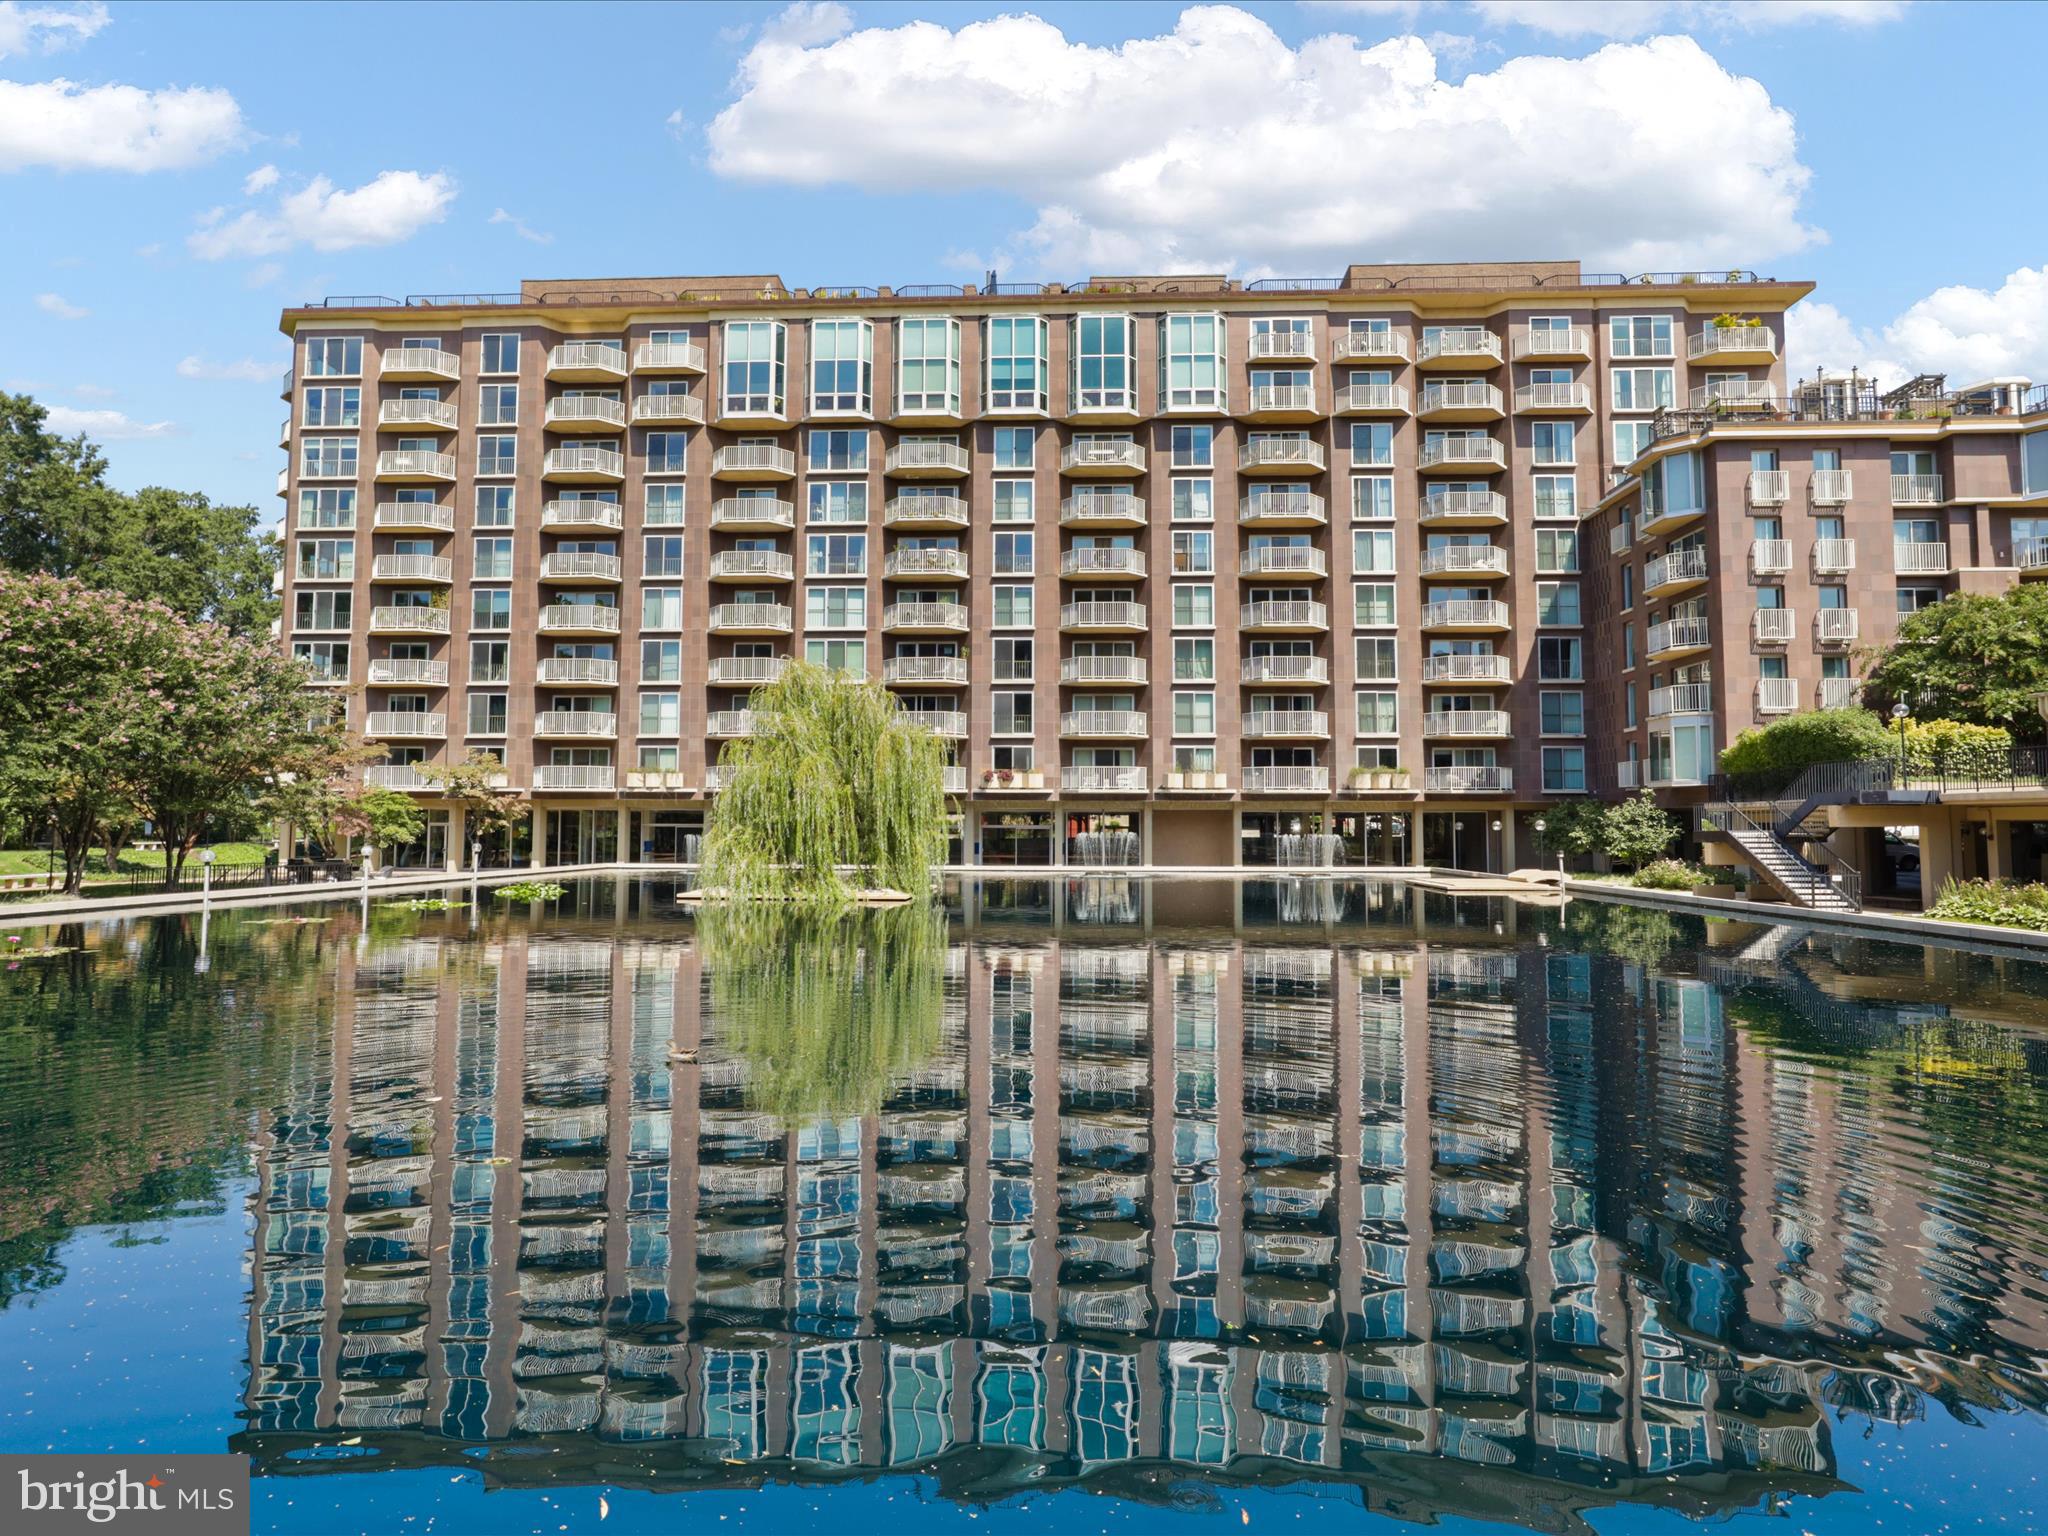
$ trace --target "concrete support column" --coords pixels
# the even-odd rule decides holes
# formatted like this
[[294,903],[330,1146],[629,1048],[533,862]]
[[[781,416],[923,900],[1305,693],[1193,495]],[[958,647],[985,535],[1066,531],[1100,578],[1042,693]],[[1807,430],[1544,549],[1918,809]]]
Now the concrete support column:
[[464,867],[467,857],[466,830],[466,813],[461,806],[450,807],[443,867],[447,873],[456,873]]
[[630,819],[628,810],[621,804],[615,811],[615,859],[628,863],[638,857],[638,848],[629,844]]
[[1508,873],[1517,867],[1517,843],[1516,810],[1511,806],[1504,809],[1499,816],[1502,826],[1499,842],[1501,864],[1498,873]]
[[[1995,812],[1988,812],[1987,817],[1986,855],[1988,879],[1998,880],[2010,877],[2012,864],[2010,839],[2012,830],[2008,824],[2001,823]],[[1925,866],[1925,853],[1923,848],[1923,895],[1927,880]]]
[[1148,867],[1153,864],[1153,816],[1149,809],[1140,809],[1136,814],[1138,822],[1137,830],[1140,838],[1140,863]]

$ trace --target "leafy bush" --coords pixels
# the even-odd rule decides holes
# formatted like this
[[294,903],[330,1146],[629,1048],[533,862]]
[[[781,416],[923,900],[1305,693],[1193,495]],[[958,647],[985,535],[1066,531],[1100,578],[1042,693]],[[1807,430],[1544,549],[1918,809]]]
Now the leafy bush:
[[1595,852],[1603,846],[1602,837],[1607,810],[1600,802],[1590,799],[1562,801],[1544,809],[1542,829],[1534,834],[1537,846],[1543,853],[1579,855]]
[[1607,808],[1601,820],[1600,845],[1612,858],[1631,865],[1640,866],[1661,857],[1680,833],[1678,823],[1657,805],[1653,792],[1644,789],[1638,795]]
[[1819,763],[1856,761],[1895,753],[1898,745],[1877,713],[1859,707],[1798,713],[1742,733],[1720,753],[1720,771],[1732,777],[1755,780],[1781,788],[1806,768]]
[[1714,883],[1714,877],[1698,867],[1681,860],[1665,858],[1656,860],[1646,865],[1635,873],[1632,883],[1641,888],[1672,891],[1692,891],[1703,885]]
[[1928,915],[1935,918],[1992,925],[2048,933],[2048,885],[2038,883],[2022,884],[2010,881],[1975,880],[1960,882],[1950,879]]
[[1906,725],[1906,758],[1909,774],[1944,774],[1960,777],[2002,777],[2008,770],[2013,742],[2010,732],[2001,727],[1979,725],[1947,719],[1933,719],[1922,722],[1909,720]]
[[566,888],[558,882],[530,880],[510,883],[497,887],[494,894],[497,899],[522,902],[559,900]]

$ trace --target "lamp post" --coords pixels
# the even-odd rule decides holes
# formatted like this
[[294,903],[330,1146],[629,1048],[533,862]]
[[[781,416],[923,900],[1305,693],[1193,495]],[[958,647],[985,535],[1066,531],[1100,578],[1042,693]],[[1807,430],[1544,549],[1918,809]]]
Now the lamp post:
[[1491,831],[1493,835],[1488,844],[1488,861],[1490,866],[1495,860],[1495,851],[1498,846],[1498,838],[1503,828],[1503,824],[1500,818],[1496,817],[1491,821]]
[[1906,722],[1909,716],[1909,709],[1902,699],[1892,705],[1890,715],[1898,730],[1899,748],[1899,777],[1902,788],[1906,780]]

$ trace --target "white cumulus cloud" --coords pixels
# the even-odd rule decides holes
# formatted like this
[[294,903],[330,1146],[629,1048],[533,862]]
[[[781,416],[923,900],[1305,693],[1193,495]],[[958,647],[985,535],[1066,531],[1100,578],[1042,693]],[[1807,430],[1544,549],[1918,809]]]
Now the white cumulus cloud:
[[91,312],[88,308],[73,305],[56,292],[46,292],[35,295],[35,305],[43,312],[65,320],[76,320],[86,318]]
[[0,0],[0,59],[33,51],[49,53],[86,41],[108,25],[111,18],[105,6],[99,3],[54,6],[20,5],[14,0]]
[[47,410],[47,427],[60,435],[84,434],[100,440],[126,440],[165,437],[176,432],[175,424],[169,421],[139,422],[120,411],[111,409],[80,409],[63,406],[50,406]]
[[[1262,20],[1229,6],[1188,8],[1169,33],[1102,47],[1073,42],[1043,19],[1014,14],[951,29],[929,22],[855,31],[820,44],[791,43],[771,26],[741,60],[735,98],[707,129],[711,167],[726,178],[890,190],[1012,192],[1036,205],[1036,222],[1014,240],[1031,265],[1072,277],[1076,268],[1330,272],[1348,261],[1581,254],[1600,266],[1632,270],[1751,265],[1821,239],[1798,215],[1810,173],[1797,157],[1794,121],[1757,81],[1730,73],[1687,37],[1608,46],[1582,59],[1524,56],[1452,84],[1424,40],[1403,36],[1368,47],[1348,35],[1322,35],[1291,49]],[[1713,122],[1712,153],[1702,154],[1698,123]]]
[[456,194],[453,180],[445,174],[408,171],[386,171],[352,191],[339,189],[326,176],[316,176],[303,187],[285,194],[270,209],[247,209],[230,217],[225,209],[214,209],[201,217],[201,227],[187,238],[188,249],[202,260],[277,255],[302,244],[324,251],[400,243],[427,225],[443,220]]
[[184,357],[175,367],[180,377],[192,380],[249,382],[263,383],[273,381],[278,375],[278,365],[264,364],[250,357],[228,362],[212,362],[195,354]]
[[211,159],[237,146],[247,134],[240,109],[231,93],[217,88],[171,88],[156,92],[120,83],[87,87],[63,78],[39,83],[0,82],[0,172],[30,168],[147,172],[188,167]]
[[493,225],[509,224],[518,237],[531,243],[542,244],[551,244],[554,238],[552,233],[537,231],[526,224],[524,220],[502,208],[496,208],[487,222]]
[[1888,322],[1872,327],[1861,326],[1831,304],[1803,302],[1788,313],[1787,362],[1796,373],[1856,369],[1875,374],[1887,386],[1922,372],[1946,373],[1954,386],[1993,377],[2018,375],[2048,383],[2048,265],[2011,271],[1995,290],[1959,284],[1943,287],[1918,300]]
[[1516,25],[1557,37],[1631,39],[1662,31],[1767,30],[1820,22],[1867,26],[1896,20],[1905,10],[1904,0],[1472,0],[1471,8],[1487,23],[1496,26]]
[[280,172],[274,164],[265,164],[250,172],[244,179],[243,192],[245,196],[253,197],[275,185],[280,178]]

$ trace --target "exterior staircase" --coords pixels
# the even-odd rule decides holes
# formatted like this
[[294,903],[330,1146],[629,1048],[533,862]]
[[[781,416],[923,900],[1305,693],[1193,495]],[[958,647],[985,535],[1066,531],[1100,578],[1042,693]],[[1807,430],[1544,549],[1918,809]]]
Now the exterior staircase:
[[1823,809],[1828,806],[1852,803],[1890,790],[1894,769],[1887,759],[1815,764],[1770,799],[1757,803],[1726,800],[1702,810],[1702,827],[1717,833],[1785,900],[1815,911],[1860,912],[1861,878],[1856,870],[1836,854],[1826,869],[1802,856],[1796,844],[1824,842],[1830,831]]
[[1818,911],[1858,912],[1861,905],[1823,870],[1801,857],[1769,830],[1754,824],[1721,828],[1726,841],[1741,852],[1747,864],[1787,901]]

